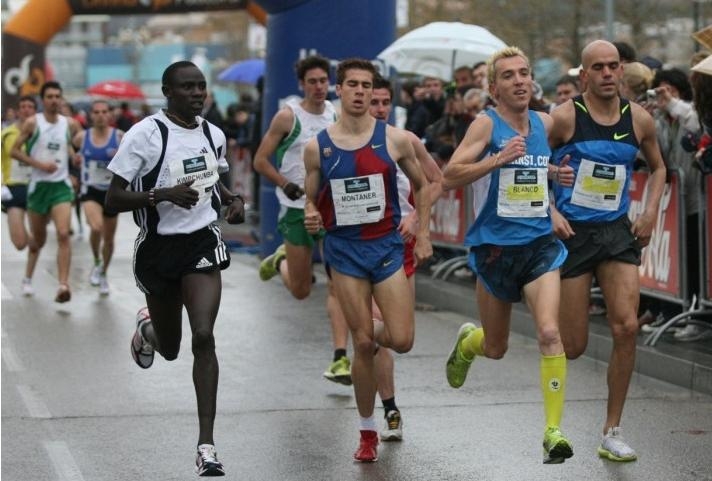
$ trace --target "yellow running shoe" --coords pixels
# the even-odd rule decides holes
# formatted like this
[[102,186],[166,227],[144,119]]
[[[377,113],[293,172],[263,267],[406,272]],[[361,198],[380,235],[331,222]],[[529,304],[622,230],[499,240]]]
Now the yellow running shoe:
[[446,377],[451,387],[458,388],[464,384],[468,371],[475,358],[467,359],[462,353],[460,347],[462,340],[466,338],[470,333],[476,329],[475,325],[471,323],[464,323],[460,328],[457,335],[457,339],[446,363]]
[[262,281],[266,281],[271,279],[279,272],[277,268],[279,262],[286,257],[286,249],[284,244],[280,244],[273,254],[264,258],[260,264],[259,271],[259,275]]
[[332,363],[323,375],[327,380],[348,386],[352,385],[349,357],[343,356]]
[[570,442],[561,432],[558,427],[548,427],[544,435],[543,445],[544,453],[543,464],[558,464],[563,463],[567,459],[573,457],[573,448]]

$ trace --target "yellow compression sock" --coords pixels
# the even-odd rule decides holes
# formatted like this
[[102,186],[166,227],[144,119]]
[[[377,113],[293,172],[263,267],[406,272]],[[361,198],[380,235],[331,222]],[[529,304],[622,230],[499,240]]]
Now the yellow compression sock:
[[540,364],[541,387],[543,396],[546,426],[559,426],[562,416],[565,397],[565,390],[567,367],[567,361],[564,353],[552,356],[541,355]]
[[484,355],[482,347],[484,336],[484,330],[480,327],[475,330],[461,342],[461,353],[469,359],[475,356],[480,356]]

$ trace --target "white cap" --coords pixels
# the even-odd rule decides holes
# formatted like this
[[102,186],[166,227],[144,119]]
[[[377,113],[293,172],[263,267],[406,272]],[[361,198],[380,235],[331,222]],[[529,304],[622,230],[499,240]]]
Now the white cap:
[[691,70],[697,72],[708,75],[712,75],[712,54],[701,61],[691,68]]
[[582,65],[578,65],[580,66],[568,69],[567,73],[569,76],[578,77],[582,69]]

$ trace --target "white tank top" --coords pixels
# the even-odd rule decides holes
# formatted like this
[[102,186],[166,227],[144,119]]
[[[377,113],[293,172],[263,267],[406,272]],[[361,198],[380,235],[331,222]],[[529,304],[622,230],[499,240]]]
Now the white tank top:
[[38,181],[49,182],[63,181],[68,179],[68,167],[69,157],[68,153],[69,133],[69,124],[66,117],[59,115],[55,123],[48,122],[43,114],[40,113],[35,116],[37,124],[36,130],[28,141],[28,152],[31,157],[42,162],[54,161],[59,168],[55,171],[50,173],[37,169],[33,168],[31,179],[33,183]]
[[[308,141],[321,131],[335,122],[336,118],[336,111],[331,101],[325,101],[325,107],[322,114],[313,114],[306,111],[301,105],[301,99],[292,99],[285,104],[294,112],[294,122],[289,135],[282,140],[276,150],[277,165],[280,173],[291,182],[303,188],[305,179],[305,168],[303,158],[303,150]],[[290,200],[281,189],[277,187],[276,194],[281,205],[295,208],[304,209],[305,197],[295,200]]]

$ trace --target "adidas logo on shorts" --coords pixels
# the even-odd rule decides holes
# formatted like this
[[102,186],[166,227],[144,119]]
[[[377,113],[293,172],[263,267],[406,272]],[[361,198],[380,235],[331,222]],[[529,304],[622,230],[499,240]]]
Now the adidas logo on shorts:
[[204,257],[196,264],[195,268],[199,268],[197,269],[209,267],[213,266],[213,263],[209,261]]

